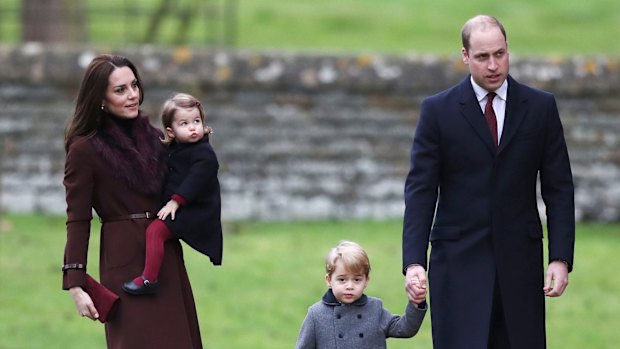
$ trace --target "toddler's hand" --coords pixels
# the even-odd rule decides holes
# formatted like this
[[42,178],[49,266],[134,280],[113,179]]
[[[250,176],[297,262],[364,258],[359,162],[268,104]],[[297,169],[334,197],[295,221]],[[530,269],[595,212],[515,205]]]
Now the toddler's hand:
[[174,200],[169,200],[163,208],[159,211],[157,215],[159,219],[164,220],[170,215],[171,216],[171,220],[174,220],[176,211],[179,207],[179,203]]

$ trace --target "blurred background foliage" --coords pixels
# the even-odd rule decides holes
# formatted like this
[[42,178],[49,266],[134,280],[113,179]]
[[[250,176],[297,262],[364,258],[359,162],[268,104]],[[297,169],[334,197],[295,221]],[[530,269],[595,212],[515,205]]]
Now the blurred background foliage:
[[476,14],[484,13],[497,16],[506,26],[512,53],[555,55],[578,54],[620,54],[620,2],[616,0],[578,1],[568,3],[562,0],[470,0],[466,1],[446,0],[425,1],[405,0],[324,0],[302,1],[279,0],[13,0],[3,0],[0,4],[0,42],[13,44],[27,41],[80,42],[113,47],[148,43],[160,45],[189,45],[193,46],[261,50],[267,49],[332,52],[368,51],[398,54],[411,53],[458,54],[460,47],[459,31],[464,21]]

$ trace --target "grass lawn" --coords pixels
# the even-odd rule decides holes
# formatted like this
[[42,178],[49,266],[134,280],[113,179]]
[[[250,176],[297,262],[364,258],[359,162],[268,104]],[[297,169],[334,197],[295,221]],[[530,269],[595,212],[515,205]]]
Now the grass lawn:
[[620,32],[620,2],[613,0],[581,1],[571,2],[571,7],[563,0],[508,0],[499,2],[494,0],[446,0],[424,1],[400,0],[319,0],[303,2],[299,1],[270,0],[266,1],[240,1],[239,46],[254,48],[278,48],[371,51],[402,53],[407,52],[435,53],[453,55],[460,55],[460,30],[466,20],[480,13],[494,15],[500,19],[506,28],[511,51],[518,54],[620,53],[620,42],[616,39]]
[[[204,45],[227,31],[221,19],[210,20],[206,17],[225,13],[225,3],[237,3],[235,32],[237,47],[244,49],[276,49],[322,51],[362,51],[396,53],[416,52],[458,55],[461,47],[459,33],[465,20],[479,13],[495,15],[505,24],[512,54],[620,54],[620,2],[616,0],[576,1],[568,3],[563,0],[445,0],[423,1],[401,0],[324,0],[302,1],[278,0],[217,0],[213,1],[177,0],[158,30],[157,44],[172,44],[182,23],[189,23],[186,43],[194,45]],[[81,0],[86,6],[88,13],[88,36],[94,44],[102,45],[122,46],[137,42],[145,37],[151,16],[162,0]],[[0,6],[0,42],[19,42],[21,30],[19,8],[22,0],[3,0]],[[192,3],[201,4],[194,12],[198,15],[193,22],[179,21],[182,11],[189,9]]]
[[[402,284],[400,238],[401,223],[397,221],[331,221],[325,222],[267,223],[230,223],[226,225],[224,265],[218,268],[209,265],[208,259],[185,247],[186,261],[194,289],[205,347],[229,349],[243,348],[264,349],[292,348],[308,306],[319,299],[325,289],[323,259],[328,249],[342,239],[351,239],[360,243],[369,251],[373,270],[367,294],[383,298],[387,308],[396,313],[403,311],[406,300]],[[79,317],[68,293],[60,290],[60,270],[65,238],[64,217],[3,215],[0,229],[0,349],[105,348],[102,325]],[[562,298],[548,299],[548,344],[550,348],[615,348],[620,341],[620,300],[617,296],[620,280],[614,276],[616,267],[620,262],[620,225],[578,225],[575,265],[567,292]],[[431,349],[430,321],[426,321],[416,338],[405,340],[389,339],[389,348]],[[93,271],[98,255],[98,233],[91,237],[90,267]]]

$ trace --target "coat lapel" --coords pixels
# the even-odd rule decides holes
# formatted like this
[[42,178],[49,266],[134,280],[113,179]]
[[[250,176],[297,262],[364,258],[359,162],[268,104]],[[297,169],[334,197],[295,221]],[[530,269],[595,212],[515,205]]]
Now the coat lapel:
[[508,145],[513,138],[519,128],[527,113],[527,98],[520,93],[521,89],[520,84],[509,76],[508,79],[508,92],[505,116],[504,126],[498,152],[501,153]]
[[496,153],[496,147],[493,143],[492,136],[474,92],[470,82],[470,76],[459,85],[459,101],[461,109],[461,113],[487,147],[492,154]]

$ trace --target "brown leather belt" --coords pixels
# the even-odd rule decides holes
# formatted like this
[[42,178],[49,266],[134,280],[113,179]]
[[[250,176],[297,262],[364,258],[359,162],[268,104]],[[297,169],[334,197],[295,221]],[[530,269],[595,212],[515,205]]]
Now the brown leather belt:
[[147,211],[148,212],[142,213],[138,213],[126,215],[107,218],[102,218],[100,217],[99,219],[101,223],[105,223],[115,221],[129,220],[136,219],[155,219],[154,215]]
[[74,263],[70,264],[66,264],[62,265],[62,271],[65,271],[71,269],[86,269],[86,265],[84,264],[77,263]]

